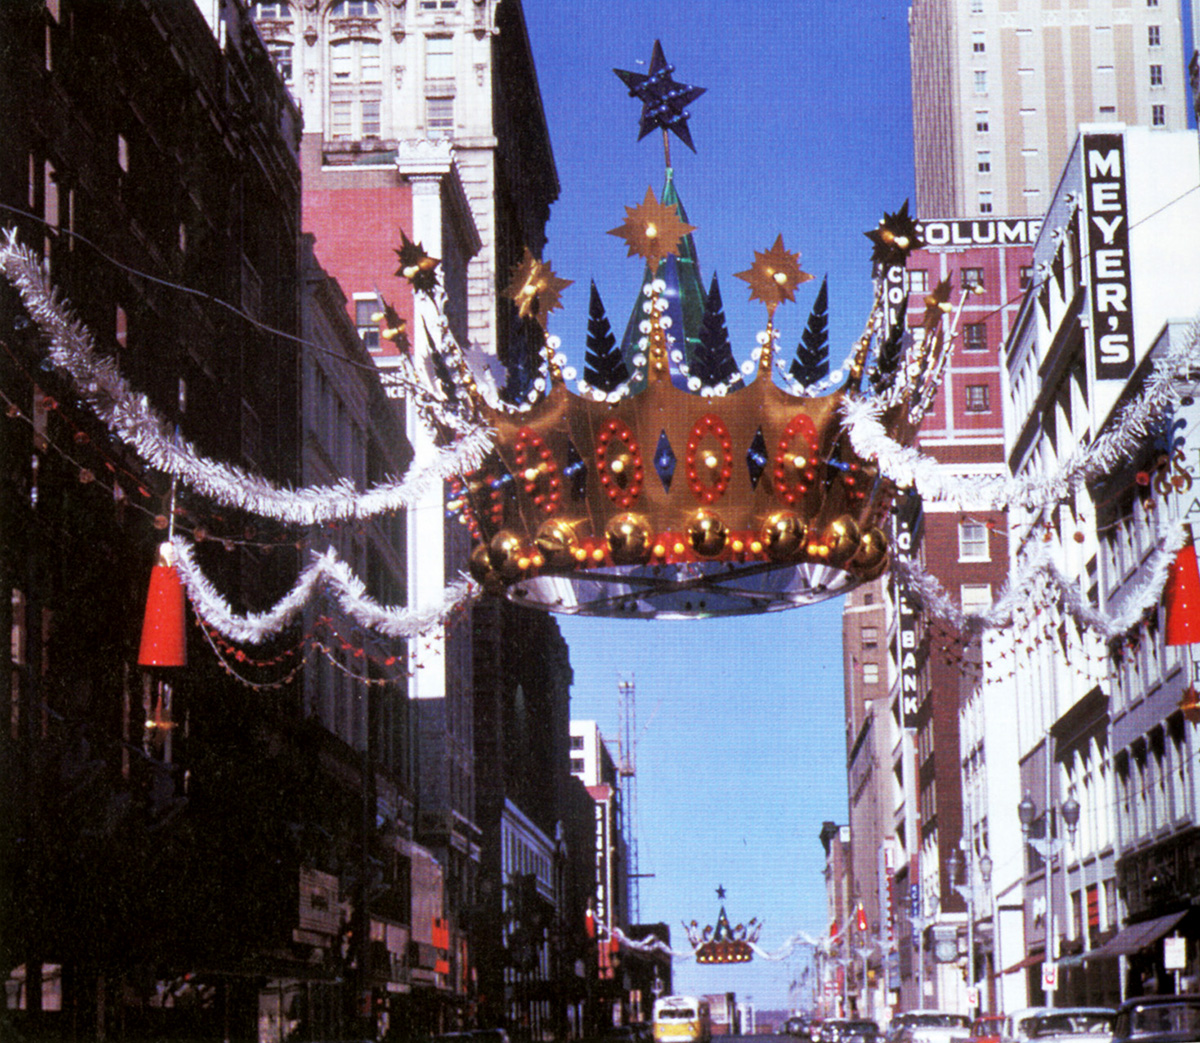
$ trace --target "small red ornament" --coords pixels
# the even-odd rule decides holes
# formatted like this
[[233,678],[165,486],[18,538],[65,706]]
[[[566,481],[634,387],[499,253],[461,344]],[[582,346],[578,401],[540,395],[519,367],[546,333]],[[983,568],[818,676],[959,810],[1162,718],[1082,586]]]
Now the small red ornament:
[[187,661],[185,591],[174,562],[174,549],[168,541],[159,546],[158,559],[152,570],[138,657],[138,665],[168,667],[185,666]]
[[1165,639],[1167,645],[1183,645],[1200,641],[1200,573],[1190,525],[1185,527],[1187,532],[1186,541],[1171,564],[1164,593],[1164,603],[1166,614],[1166,628]]

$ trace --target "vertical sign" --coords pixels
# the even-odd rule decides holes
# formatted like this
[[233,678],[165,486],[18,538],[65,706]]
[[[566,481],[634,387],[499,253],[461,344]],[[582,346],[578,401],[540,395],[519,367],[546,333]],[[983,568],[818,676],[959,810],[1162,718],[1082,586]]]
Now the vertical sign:
[[[899,647],[898,657],[900,684],[900,723],[902,728],[914,727],[920,703],[917,657],[917,612],[906,585],[902,582],[897,582],[898,637]],[[914,538],[911,523],[898,520],[895,542],[897,555],[907,558],[912,554]]]
[[1091,323],[1096,379],[1127,379],[1134,367],[1134,345],[1129,256],[1128,212],[1123,136],[1119,134],[1087,134],[1083,140],[1085,204],[1087,217],[1091,298]]

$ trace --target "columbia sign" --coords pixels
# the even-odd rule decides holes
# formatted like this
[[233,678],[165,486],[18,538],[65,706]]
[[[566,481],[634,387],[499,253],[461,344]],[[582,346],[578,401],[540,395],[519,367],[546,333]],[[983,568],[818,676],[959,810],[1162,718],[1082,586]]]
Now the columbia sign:
[[1041,229],[1042,219],[1014,218],[1010,219],[929,220],[917,223],[918,231],[927,248],[1010,245],[1030,245],[1034,243]]

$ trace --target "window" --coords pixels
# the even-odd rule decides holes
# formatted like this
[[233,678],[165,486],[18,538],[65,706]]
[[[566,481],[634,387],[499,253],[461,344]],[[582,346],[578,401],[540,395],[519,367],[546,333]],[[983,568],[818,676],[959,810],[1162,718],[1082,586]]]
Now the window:
[[990,584],[961,584],[960,589],[960,608],[965,613],[981,613],[986,611],[991,607],[992,597]]
[[287,19],[291,17],[289,3],[280,0],[280,2],[257,2],[252,7],[252,17],[256,20],[272,20]]
[[419,8],[423,11],[446,10],[454,10],[457,6],[457,0],[421,0]]
[[580,750],[584,749],[584,736],[580,735],[572,735],[570,738],[570,748],[573,750]]
[[571,773],[582,772],[585,770],[584,758],[571,757]]
[[1155,87],[1159,87],[1163,86],[1163,68],[1161,64],[1151,64],[1149,68],[1149,76],[1150,86]]
[[974,93],[977,95],[985,95],[988,93],[987,78],[987,70],[981,69],[976,69],[973,76],[974,82]]
[[971,0],[970,14],[984,14],[984,0]]
[[1165,105],[1158,104],[1151,107],[1151,113],[1152,117],[1151,122],[1152,126],[1165,126],[1166,122],[1165,113]]
[[860,629],[861,647],[865,650],[878,648],[878,627],[874,626],[864,626]]
[[354,41],[347,40],[333,43],[330,48],[330,57],[331,75],[334,81],[343,80],[348,81],[352,78]]
[[978,267],[964,267],[961,271],[961,288],[965,290],[970,290],[976,287],[982,288],[984,285],[984,273],[982,268]]
[[443,138],[452,136],[454,124],[454,99],[439,97],[426,99],[426,132],[429,138]]
[[990,412],[988,385],[966,385],[965,390],[965,408],[967,412]]
[[372,317],[379,309],[379,304],[375,293],[354,293],[355,323],[362,342],[367,349],[373,351],[378,350],[380,346],[380,333],[377,321]]
[[128,140],[122,135],[118,133],[117,138],[117,159],[120,169],[124,172],[128,173],[130,168],[130,156]]
[[990,560],[988,533],[986,525],[980,522],[969,520],[961,520],[958,527],[959,560],[979,562]]
[[978,206],[980,214],[989,214],[993,212],[993,192],[989,189],[980,189],[978,197]]
[[282,80],[286,83],[291,83],[293,76],[292,48],[290,44],[270,43],[267,48],[269,54]]
[[335,139],[339,138],[343,139],[352,137],[352,102],[348,98],[331,101],[330,112],[330,136]]
[[865,661],[862,665],[862,679],[864,684],[877,684],[879,681],[879,664]]
[[984,31],[980,30],[972,31],[972,54],[982,54],[986,53],[986,44]]
[[1147,38],[1149,47],[1157,47],[1161,46],[1161,27],[1158,25],[1149,25],[1147,28]]
[[1018,268],[1019,276],[1019,285],[1022,290],[1026,289],[1032,284],[1032,266],[1028,265],[1023,265]]
[[968,351],[987,351],[986,323],[981,322],[964,324],[964,349]]
[[976,129],[977,133],[988,133],[990,129],[990,120],[988,111],[982,110],[976,113]]
[[990,150],[979,150],[977,153],[977,171],[980,173],[990,173],[991,169],[991,154]]
[[1146,0],[1146,5],[1149,9],[1149,7],[1158,8],[1159,4],[1158,0]]
[[380,99],[363,99],[361,103],[362,137],[379,137],[381,132],[381,117],[380,113],[381,103]]
[[928,278],[928,272],[924,269],[914,269],[907,272],[908,291],[912,293],[927,294],[929,291]]
[[427,37],[425,46],[426,62],[425,75],[427,79],[452,79],[454,75],[453,48],[453,37]]
[[335,3],[330,11],[331,17],[339,18],[373,16],[378,14],[378,8],[375,0],[341,0],[341,2]]

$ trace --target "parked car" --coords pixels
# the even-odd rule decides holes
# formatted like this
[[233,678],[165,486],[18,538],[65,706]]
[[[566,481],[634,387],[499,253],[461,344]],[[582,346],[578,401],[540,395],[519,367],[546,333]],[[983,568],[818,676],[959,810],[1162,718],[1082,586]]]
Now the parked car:
[[1179,995],[1150,996],[1127,1000],[1118,1007],[1114,1026],[1113,1043],[1189,1043],[1200,1039],[1200,994],[1183,994]]
[[948,1043],[965,1039],[969,1033],[970,1021],[965,1015],[935,1010],[918,1010],[900,1013],[893,1018],[889,1032],[888,1043]]
[[1110,1043],[1116,1011],[1111,1008],[1057,1008],[1033,1015],[1027,1019],[1026,1030],[1032,1043]]
[[1007,1015],[1005,1027],[1002,1036],[1007,1040],[1013,1041],[1013,1043],[1028,1043],[1030,1038],[1028,1029],[1032,1022],[1032,1018],[1043,1013],[1049,1012],[1053,1008],[1041,1007],[1029,1007],[1016,1010]]
[[970,1043],[1004,1043],[1007,1019],[1004,1014],[988,1014],[977,1017],[971,1026],[969,1037]]
[[847,1021],[839,1037],[839,1043],[878,1043],[880,1035],[879,1025],[874,1021],[867,1019],[860,1019]]

